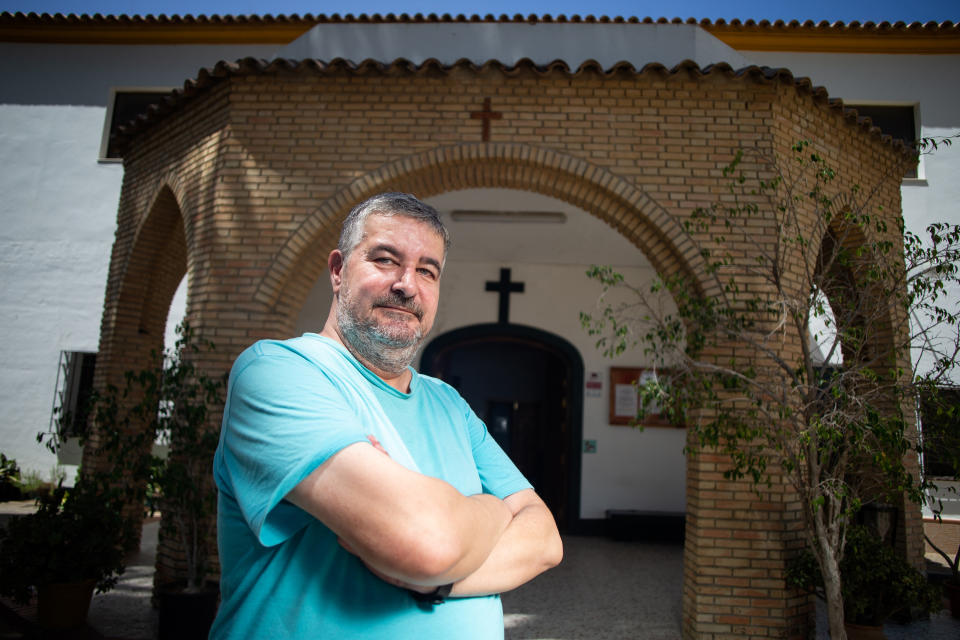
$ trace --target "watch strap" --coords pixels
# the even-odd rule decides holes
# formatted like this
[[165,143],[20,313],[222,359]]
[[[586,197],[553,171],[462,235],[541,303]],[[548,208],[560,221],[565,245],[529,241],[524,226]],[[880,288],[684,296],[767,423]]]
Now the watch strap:
[[426,593],[422,593],[408,589],[408,591],[414,600],[421,603],[436,605],[443,603],[449,595],[453,587],[453,583],[437,586],[434,590]]

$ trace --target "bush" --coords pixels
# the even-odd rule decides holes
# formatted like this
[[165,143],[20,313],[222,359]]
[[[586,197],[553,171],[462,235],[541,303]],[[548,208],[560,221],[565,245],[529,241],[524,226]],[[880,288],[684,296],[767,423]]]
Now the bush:
[[[932,613],[940,610],[942,603],[940,591],[928,582],[925,576],[911,566],[866,525],[850,526],[840,566],[845,621],[858,624],[880,625],[889,618],[898,614],[908,615],[914,612]],[[817,593],[822,598],[823,582],[816,559],[811,551],[805,550],[791,565],[787,572],[787,582],[792,586]]]
[[0,453],[0,502],[14,500],[19,500],[22,496],[20,488],[20,470],[15,460],[7,458],[4,454]]
[[95,581],[98,592],[105,592],[115,585],[117,578],[124,570],[124,545],[131,533],[107,491],[91,482],[78,484],[73,490],[59,487],[51,493],[38,499],[38,511],[11,519],[4,530],[0,530],[0,594],[25,604],[30,600],[34,588],[47,584]]

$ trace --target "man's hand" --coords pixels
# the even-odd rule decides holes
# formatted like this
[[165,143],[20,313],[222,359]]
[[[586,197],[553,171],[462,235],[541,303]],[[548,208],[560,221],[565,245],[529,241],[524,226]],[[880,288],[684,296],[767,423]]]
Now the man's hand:
[[367,443],[356,443],[341,450],[316,469],[286,496],[288,500],[322,521],[371,569],[406,584],[432,587],[457,581],[476,571],[484,562],[514,516],[504,502],[491,495],[464,496],[448,483],[406,469]]
[[389,453],[387,451],[374,435],[370,434],[366,436],[368,440],[374,448],[389,457]]
[[508,496],[504,501],[513,514],[510,524],[482,566],[475,572],[455,584],[451,593],[452,597],[474,596],[505,592],[522,585],[541,573],[559,564],[563,555],[562,543],[552,514],[539,496],[531,488]]

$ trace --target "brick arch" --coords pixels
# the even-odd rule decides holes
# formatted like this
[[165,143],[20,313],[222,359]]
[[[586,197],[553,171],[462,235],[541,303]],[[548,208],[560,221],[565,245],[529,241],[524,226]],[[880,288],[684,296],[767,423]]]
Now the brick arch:
[[[142,216],[125,209],[125,203],[121,203],[120,227],[114,247],[93,386],[102,391],[111,383],[123,389],[123,373],[159,365],[163,347],[165,326],[170,304],[176,290],[187,271],[188,251],[181,197],[177,196],[169,182],[161,181],[150,196],[149,207]],[[98,449],[99,439],[94,422],[90,438],[86,441],[83,459],[84,468],[95,469],[112,464]],[[128,505],[126,514],[134,524],[142,518],[142,506],[134,502]],[[136,402],[134,398],[123,395],[120,403]],[[142,447],[151,447],[147,440]]]
[[[914,441],[918,436],[913,403],[897,404],[893,399],[895,395],[885,393],[884,384],[897,384],[887,371],[908,372],[893,374],[912,376],[909,348],[904,342],[910,338],[901,331],[909,324],[906,310],[898,304],[890,304],[889,292],[883,291],[883,286],[864,277],[864,271],[875,267],[877,261],[894,261],[894,271],[902,268],[902,245],[895,243],[882,255],[877,256],[875,243],[885,240],[885,235],[900,237],[899,228],[881,232],[871,225],[864,228],[837,215],[827,227],[822,235],[816,269],[828,269],[829,287],[823,291],[835,316],[846,315],[846,326],[853,325],[863,332],[863,344],[856,350],[842,340],[839,345],[843,358],[841,369],[853,363],[888,360],[890,366],[878,366],[874,368],[880,375],[880,390],[872,392],[872,403],[888,415],[901,415],[907,423],[906,437]],[[920,507],[904,494],[890,502],[898,509],[894,537],[899,552],[915,566],[922,569],[923,549],[923,534]],[[839,249],[853,256],[852,264],[824,264],[825,259]],[[909,452],[903,461],[908,472],[915,476],[920,475],[919,458]],[[872,466],[868,462],[859,466],[856,473],[870,475]],[[872,494],[867,482],[867,493],[860,496],[866,501],[877,497],[878,493]],[[906,295],[906,282],[901,282],[901,295]]]
[[[896,338],[893,334],[893,327],[897,326],[897,321],[891,314],[896,312],[886,304],[875,305],[871,300],[877,285],[864,282],[862,275],[863,270],[872,268],[877,259],[888,260],[892,256],[876,257],[871,248],[879,240],[876,231],[869,228],[865,229],[846,220],[841,214],[832,219],[820,237],[820,247],[815,268],[821,271],[826,268],[830,289],[823,292],[835,314],[853,308],[853,321],[869,334],[868,352],[881,353],[891,352],[895,347]],[[854,264],[841,265],[831,260],[841,251],[850,256],[856,256],[862,251],[863,255],[855,259]],[[849,349],[841,345],[845,361],[850,357]],[[847,207],[846,203],[841,203],[841,210]]]
[[187,270],[188,260],[188,247],[181,201],[168,181],[163,181],[154,190],[148,211],[134,223],[135,228],[124,233],[122,221],[120,234],[131,238],[119,273],[111,277],[102,331],[99,357],[97,379],[102,382],[116,379],[125,371],[142,367],[151,361],[152,353],[162,351],[166,320],[172,298]]
[[701,294],[719,295],[720,287],[707,273],[699,248],[673,216],[632,183],[586,161],[551,150],[511,143],[485,144],[480,143],[443,147],[394,161],[344,187],[315,210],[288,239],[276,256],[253,297],[256,301],[289,315],[294,315],[322,271],[327,251],[336,244],[341,222],[352,206],[372,195],[387,190],[410,191],[424,198],[445,192],[470,188],[495,187],[533,191],[568,202],[591,213],[619,231],[645,254],[657,271],[664,274],[684,273]]

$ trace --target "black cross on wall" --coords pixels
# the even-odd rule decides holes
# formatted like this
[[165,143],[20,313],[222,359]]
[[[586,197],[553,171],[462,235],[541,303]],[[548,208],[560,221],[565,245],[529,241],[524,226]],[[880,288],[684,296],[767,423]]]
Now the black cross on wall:
[[499,293],[498,316],[498,323],[505,324],[509,323],[509,297],[511,293],[524,293],[524,283],[520,282],[511,282],[511,269],[507,268],[501,268],[499,281],[487,281],[485,290],[489,292],[495,291]]

